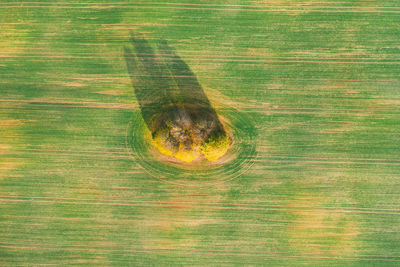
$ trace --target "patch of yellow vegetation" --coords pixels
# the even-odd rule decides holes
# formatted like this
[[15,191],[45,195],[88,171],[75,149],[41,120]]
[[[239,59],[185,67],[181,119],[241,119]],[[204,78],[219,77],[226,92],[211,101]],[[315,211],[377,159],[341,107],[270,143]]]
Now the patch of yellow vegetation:
[[161,130],[156,133],[152,140],[152,144],[157,148],[160,153],[166,156],[172,156],[176,158],[181,161],[189,163],[198,158],[199,158],[200,154],[197,149],[193,146],[189,149],[188,150],[184,145],[180,144],[179,149],[177,152],[172,151],[171,149],[165,146],[165,142],[167,137],[168,137],[168,132],[166,129],[162,130]]
[[184,162],[189,163],[199,158],[203,155],[208,161],[216,161],[226,154],[229,148],[231,141],[229,137],[225,135],[223,135],[216,137],[210,137],[207,142],[200,146],[193,144],[189,149],[182,144],[179,145],[178,151],[174,151],[170,148],[165,145],[169,134],[167,129],[162,129],[157,132],[153,137],[151,141],[152,145],[157,148],[157,149],[162,155],[175,157],[177,159]]
[[197,149],[193,146],[189,149],[185,148],[181,143],[179,146],[179,150],[175,155],[176,158],[184,162],[185,162],[189,163],[198,158],[199,158],[200,154],[198,153],[198,149]]
[[214,137],[210,137],[206,143],[201,146],[201,150],[206,159],[210,161],[216,161],[227,153],[228,150],[231,142],[230,138],[226,135],[221,135],[215,138]]
[[164,145],[164,144],[168,136],[168,131],[167,129],[163,129],[157,132],[156,133],[152,140],[152,144],[156,147],[161,154],[168,156],[173,156],[174,154],[175,153]]

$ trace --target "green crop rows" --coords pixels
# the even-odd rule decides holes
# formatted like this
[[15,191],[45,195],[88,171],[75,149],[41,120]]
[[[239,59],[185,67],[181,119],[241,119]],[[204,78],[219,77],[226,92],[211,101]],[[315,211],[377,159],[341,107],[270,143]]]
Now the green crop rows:
[[[399,266],[400,256],[400,3],[394,0],[370,1],[287,1],[283,0],[267,1],[163,1],[66,1],[10,2],[5,0],[0,2],[0,266],[36,265],[137,266],[193,265],[198,266],[292,266]],[[132,125],[140,121],[140,110],[125,62],[124,48],[130,44],[130,32],[138,33],[154,45],[160,40],[166,40],[193,71],[215,109],[230,118],[239,136],[234,145],[243,148],[236,165],[197,177],[195,172],[174,170],[175,175],[163,175],[156,160],[143,158],[146,151],[132,149]]]

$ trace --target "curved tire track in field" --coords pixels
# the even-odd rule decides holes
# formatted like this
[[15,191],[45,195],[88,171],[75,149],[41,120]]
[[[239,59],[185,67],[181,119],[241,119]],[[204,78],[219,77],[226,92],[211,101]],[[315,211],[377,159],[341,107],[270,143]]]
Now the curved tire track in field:
[[226,125],[231,131],[234,142],[229,153],[231,160],[227,159],[223,160],[217,164],[209,163],[199,164],[192,169],[185,168],[185,165],[161,161],[155,157],[152,151],[154,149],[146,138],[147,131],[146,124],[141,115],[140,111],[135,111],[129,125],[127,126],[126,141],[127,147],[131,154],[143,168],[150,175],[165,182],[183,186],[199,187],[203,186],[207,186],[232,180],[245,172],[252,166],[257,155],[255,142],[257,133],[251,119],[247,114],[226,106],[223,106],[216,112],[227,120]]

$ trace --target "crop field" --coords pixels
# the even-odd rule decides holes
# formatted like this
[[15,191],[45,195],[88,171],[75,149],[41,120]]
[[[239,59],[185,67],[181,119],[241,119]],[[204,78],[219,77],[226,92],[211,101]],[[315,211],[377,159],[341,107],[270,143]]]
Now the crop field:
[[[0,5],[0,266],[183,266],[400,266],[400,2],[396,0],[298,0],[258,0],[94,1],[2,1]],[[164,161],[149,140],[144,105],[160,96],[165,77],[172,77],[176,84],[186,84],[194,98],[201,96],[218,115],[232,141],[228,151],[221,161],[196,165]],[[145,62],[149,58],[181,65],[181,72],[151,73],[152,64],[137,65],[138,58]],[[146,40],[148,47],[134,50],[135,38]],[[135,87],[138,78],[143,83],[142,91]]]

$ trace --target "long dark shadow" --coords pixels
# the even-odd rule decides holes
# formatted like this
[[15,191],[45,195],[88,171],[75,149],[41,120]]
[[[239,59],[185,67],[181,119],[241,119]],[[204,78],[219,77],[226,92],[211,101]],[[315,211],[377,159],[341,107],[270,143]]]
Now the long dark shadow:
[[224,131],[223,127],[217,115],[195,75],[190,68],[181,58],[171,46],[164,39],[156,43],[157,50],[152,47],[146,39],[136,36],[132,32],[130,39],[132,45],[124,48],[124,54],[127,67],[133,86],[135,94],[138,100],[143,118],[149,129],[153,133],[158,129],[163,122],[168,120],[181,121],[189,120],[193,122],[198,122],[202,121],[207,124],[213,123],[212,130],[208,131],[207,135],[218,132]]

